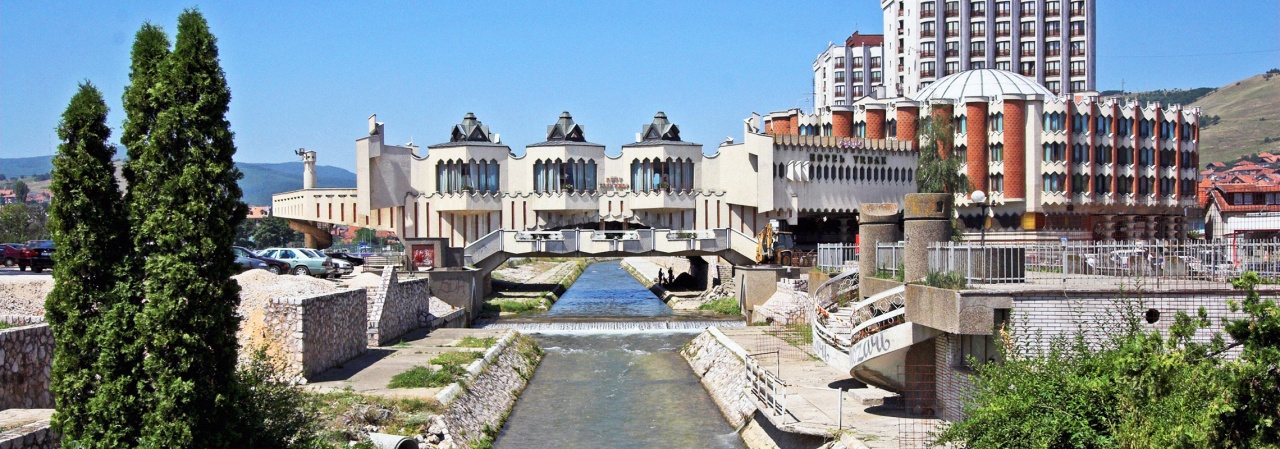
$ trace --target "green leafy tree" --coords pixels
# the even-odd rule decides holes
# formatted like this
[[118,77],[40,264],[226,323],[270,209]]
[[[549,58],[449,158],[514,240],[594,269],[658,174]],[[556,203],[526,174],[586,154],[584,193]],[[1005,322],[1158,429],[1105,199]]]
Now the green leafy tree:
[[50,236],[47,227],[47,215],[43,207],[37,204],[19,203],[12,203],[0,207],[0,242],[24,242],[28,240],[46,239]]
[[[954,141],[954,127],[950,115],[939,114],[922,122],[923,143],[920,148],[919,164],[916,174],[919,193],[945,193],[953,195],[953,203],[955,194],[967,194],[971,187],[966,176],[960,172],[962,161],[952,153]],[[958,241],[963,238],[964,225],[953,219],[953,240]]]
[[275,216],[258,219],[252,234],[254,243],[260,248],[288,246],[295,242],[302,240],[302,234],[290,228],[286,219]]
[[52,423],[62,436],[62,444],[67,447],[108,448],[132,445],[129,415],[116,405],[132,402],[135,365],[117,355],[100,351],[103,341],[118,337],[103,315],[112,313],[120,299],[115,290],[119,274],[117,270],[126,253],[120,250],[128,245],[127,220],[111,161],[116,151],[108,142],[110,130],[106,123],[108,109],[99,90],[85,82],[71,100],[57,129],[62,143],[53,161],[54,171],[50,189],[54,193],[49,212],[49,226],[57,250],[53,275],[55,284],[47,302],[47,318],[54,333],[55,345],[51,389],[58,407]]
[[141,148],[131,148],[133,177],[130,197],[134,237],[145,282],[141,284],[146,299],[137,322],[145,343],[146,356],[143,366],[148,381],[147,410],[142,419],[141,447],[233,447],[240,436],[232,418],[236,413],[237,308],[239,287],[230,277],[235,271],[231,248],[238,225],[247,212],[237,182],[242,176],[231,161],[236,149],[226,114],[231,96],[218,59],[216,40],[203,16],[196,10],[185,10],[179,17],[174,50],[164,59],[151,92],[156,109],[155,118]]
[[29,186],[23,181],[19,180],[14,183],[13,189],[17,202],[22,203],[26,202],[30,192]]
[[1256,273],[1248,272],[1233,282],[1233,287],[1247,291],[1243,302],[1230,302],[1232,312],[1244,312],[1247,318],[1232,320],[1225,328],[1228,335],[1242,348],[1240,356],[1241,363],[1234,364],[1228,373],[1230,391],[1235,400],[1233,406],[1222,414],[1218,429],[1223,437],[1223,446],[1238,447],[1280,447],[1280,311],[1274,298],[1262,300],[1254,288],[1261,281]]

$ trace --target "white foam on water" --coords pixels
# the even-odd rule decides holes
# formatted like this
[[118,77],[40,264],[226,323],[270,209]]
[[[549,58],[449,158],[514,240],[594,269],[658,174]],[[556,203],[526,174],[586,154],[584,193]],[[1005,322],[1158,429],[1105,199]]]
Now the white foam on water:
[[511,329],[526,333],[555,334],[568,333],[572,334],[583,333],[625,333],[648,332],[700,332],[711,327],[745,327],[745,321],[710,320],[701,321],[611,321],[589,322],[548,322],[526,323],[491,323],[477,326],[484,329]]

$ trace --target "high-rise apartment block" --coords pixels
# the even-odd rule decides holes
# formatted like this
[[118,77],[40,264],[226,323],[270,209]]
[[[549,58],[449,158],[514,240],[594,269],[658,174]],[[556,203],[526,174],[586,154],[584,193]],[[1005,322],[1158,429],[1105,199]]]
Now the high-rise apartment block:
[[857,99],[866,96],[879,97],[883,96],[884,74],[884,35],[861,35],[856,32],[847,38],[842,46],[832,44],[813,62],[814,78],[814,100],[815,109],[835,105],[850,105]]
[[[1079,93],[1096,90],[1096,67],[1095,0],[881,0],[885,35],[875,37],[882,41],[882,48],[876,48],[871,36],[852,35],[843,47],[830,46],[814,63],[815,78],[814,99],[815,110],[832,105],[850,104],[863,96],[878,98],[911,97],[941,77],[967,70],[994,69],[1014,72],[1032,78],[1055,94]],[[877,57],[881,67],[863,75],[863,83],[852,82],[855,71],[834,69],[841,56],[848,62],[858,54],[867,59]],[[878,74],[882,82],[870,81],[872,74]]]

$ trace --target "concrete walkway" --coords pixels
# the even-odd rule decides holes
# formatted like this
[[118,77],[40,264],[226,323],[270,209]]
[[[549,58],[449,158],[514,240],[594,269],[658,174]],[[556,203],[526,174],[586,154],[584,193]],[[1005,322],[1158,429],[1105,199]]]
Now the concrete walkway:
[[394,376],[415,367],[429,365],[430,360],[444,352],[472,351],[483,352],[488,348],[457,348],[457,343],[464,337],[471,336],[476,338],[499,337],[508,331],[460,328],[441,328],[426,334],[425,328],[414,331],[404,337],[400,343],[378,347],[371,347],[366,354],[343,365],[315,376],[305,388],[318,392],[331,392],[349,389],[357,393],[387,397],[433,398],[442,388],[426,388],[394,389],[388,388],[388,384]]
[[848,373],[841,372],[772,334],[776,330],[766,325],[736,328],[720,328],[721,332],[745,349],[766,370],[778,374],[786,385],[785,414],[781,417],[764,408],[760,409],[777,428],[788,432],[832,436],[845,432],[850,433],[869,448],[897,448],[904,432],[910,432],[921,424],[930,424],[935,420],[910,416],[897,407],[896,394],[865,385],[850,378]]

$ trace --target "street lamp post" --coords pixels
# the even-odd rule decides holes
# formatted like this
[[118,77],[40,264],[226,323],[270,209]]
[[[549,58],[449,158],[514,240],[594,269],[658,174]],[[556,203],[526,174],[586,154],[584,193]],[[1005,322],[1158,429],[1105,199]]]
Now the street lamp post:
[[987,213],[989,206],[987,195],[981,190],[976,190],[970,194],[971,201],[980,205],[981,207],[981,218],[980,227],[981,231],[980,244],[982,248],[985,248],[985,236]]

